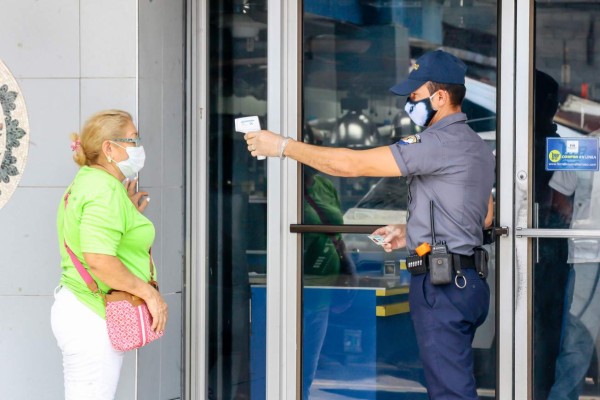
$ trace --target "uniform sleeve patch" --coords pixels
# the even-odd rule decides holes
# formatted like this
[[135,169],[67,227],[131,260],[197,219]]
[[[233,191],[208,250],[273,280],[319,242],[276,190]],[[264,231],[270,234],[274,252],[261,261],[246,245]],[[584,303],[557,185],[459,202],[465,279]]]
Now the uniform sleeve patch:
[[421,141],[420,135],[418,134],[414,134],[416,135],[412,135],[405,137],[401,138],[398,143],[401,145],[407,145],[411,144],[420,143]]

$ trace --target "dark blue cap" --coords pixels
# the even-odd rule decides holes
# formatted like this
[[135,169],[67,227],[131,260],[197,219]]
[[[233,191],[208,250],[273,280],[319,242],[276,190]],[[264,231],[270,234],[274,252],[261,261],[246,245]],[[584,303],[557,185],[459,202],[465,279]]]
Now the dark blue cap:
[[459,59],[452,54],[439,50],[430,52],[427,52],[417,59],[411,71],[406,80],[390,88],[390,91],[397,95],[404,96],[408,95],[416,90],[424,84],[429,81],[437,83],[456,84],[465,84],[466,65]]

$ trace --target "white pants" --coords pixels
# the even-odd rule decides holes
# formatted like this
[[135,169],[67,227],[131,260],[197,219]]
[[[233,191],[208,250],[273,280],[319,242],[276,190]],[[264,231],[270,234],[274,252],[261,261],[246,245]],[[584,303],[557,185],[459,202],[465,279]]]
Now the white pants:
[[119,379],[124,353],[114,350],[111,345],[107,333],[105,320],[99,316],[78,300],[72,292],[63,286],[55,292],[55,300],[51,312],[51,323],[53,332],[63,356],[63,360],[65,395],[65,400],[113,400]]

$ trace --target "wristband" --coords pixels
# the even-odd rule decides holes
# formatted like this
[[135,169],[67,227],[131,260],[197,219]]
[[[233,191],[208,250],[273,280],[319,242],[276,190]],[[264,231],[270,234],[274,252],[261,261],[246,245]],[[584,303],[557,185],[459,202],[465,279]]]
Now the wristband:
[[280,146],[279,157],[281,159],[285,159],[286,157],[284,154],[285,149],[287,146],[290,140],[289,136],[288,138],[283,139]]

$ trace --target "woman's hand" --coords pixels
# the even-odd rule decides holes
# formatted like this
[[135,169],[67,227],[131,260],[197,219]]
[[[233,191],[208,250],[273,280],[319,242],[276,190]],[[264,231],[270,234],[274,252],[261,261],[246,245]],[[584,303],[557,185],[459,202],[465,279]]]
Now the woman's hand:
[[136,191],[137,184],[138,178],[131,180],[127,179],[125,183],[126,188],[130,199],[139,212],[142,213],[148,205],[150,198],[148,197],[142,199],[143,197],[148,196],[148,192],[142,191]]
[[144,300],[153,319],[152,328],[155,332],[159,332],[164,331],[168,317],[168,307],[161,295],[153,286],[134,275],[127,269],[118,257],[101,254],[84,252],[83,255],[85,261],[88,265],[92,274],[111,288],[128,292]]
[[157,333],[164,332],[168,318],[168,306],[160,294],[155,288],[148,284],[148,291],[146,296],[144,299],[148,307],[148,309],[152,317],[152,325],[151,329]]
[[261,156],[274,157],[279,157],[280,155],[282,145],[284,138],[277,134],[267,130],[263,130],[261,131],[249,132],[244,135],[244,139],[247,141],[248,149],[253,157]]
[[402,224],[396,225],[390,225],[380,228],[373,232],[374,235],[379,235],[384,236],[384,243],[382,246],[385,252],[390,252],[393,250],[401,248],[406,247],[406,225]]

